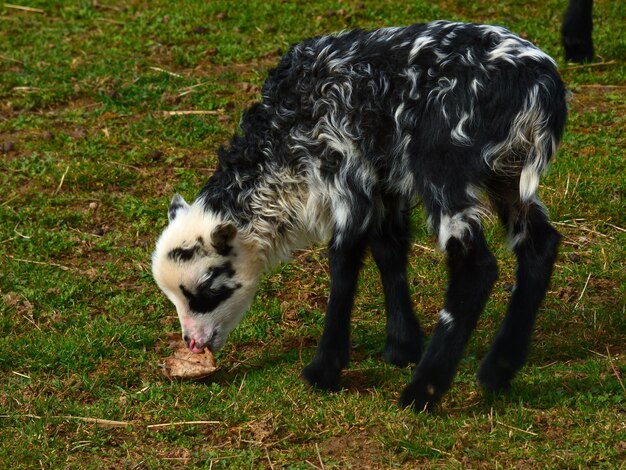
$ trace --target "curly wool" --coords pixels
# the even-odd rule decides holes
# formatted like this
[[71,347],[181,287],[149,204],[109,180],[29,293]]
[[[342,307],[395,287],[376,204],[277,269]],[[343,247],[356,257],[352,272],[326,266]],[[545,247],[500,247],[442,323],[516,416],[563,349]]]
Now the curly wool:
[[492,178],[505,180],[518,188],[521,202],[532,202],[541,176],[561,139],[566,114],[565,90],[552,59],[529,42],[501,27],[440,21],[401,28],[384,28],[369,32],[357,30],[336,35],[313,38],[293,46],[267,78],[262,90],[262,100],[243,115],[240,134],[235,136],[229,148],[219,150],[219,168],[198,196],[208,210],[223,214],[283,258],[300,244],[333,236],[336,243],[375,227],[384,213],[387,199],[400,200],[408,205],[418,197],[423,200],[434,234],[443,234],[442,248],[450,231],[470,229],[463,215],[454,227],[439,227],[464,212],[474,219],[486,211],[479,195],[489,190]]

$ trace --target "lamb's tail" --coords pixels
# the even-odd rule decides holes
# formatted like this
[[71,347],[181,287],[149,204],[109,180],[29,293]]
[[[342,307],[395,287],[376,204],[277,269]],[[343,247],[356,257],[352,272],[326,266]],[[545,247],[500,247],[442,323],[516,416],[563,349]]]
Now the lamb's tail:
[[520,110],[514,117],[507,136],[503,141],[487,146],[483,152],[483,159],[496,173],[508,175],[518,180],[520,201],[529,202],[537,192],[541,176],[547,168],[561,141],[567,114],[567,107],[566,103],[567,93],[561,79],[556,75],[542,75],[530,89]]

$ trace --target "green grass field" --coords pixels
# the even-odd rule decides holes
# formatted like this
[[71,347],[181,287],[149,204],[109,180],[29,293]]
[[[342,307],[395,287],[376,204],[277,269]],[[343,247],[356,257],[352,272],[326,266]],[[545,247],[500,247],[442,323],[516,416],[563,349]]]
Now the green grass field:
[[[466,468],[596,467],[624,468],[626,459],[626,282],[625,278],[626,214],[626,67],[625,2],[595,1],[596,62],[586,66],[563,63],[559,32],[565,1],[357,1],[141,2],[135,1],[29,2],[0,5],[0,422],[0,468],[162,468],[183,466],[244,468],[423,467]],[[436,414],[420,414],[398,408],[395,403],[412,370],[389,367],[380,358],[384,337],[384,308],[380,282],[371,260],[363,271],[354,317],[352,363],[344,375],[345,390],[331,395],[311,389],[298,380],[300,369],[311,359],[322,328],[328,281],[324,247],[313,247],[265,277],[253,307],[218,358],[221,370],[204,382],[173,382],[163,377],[159,364],[170,354],[168,337],[180,330],[175,310],[152,282],[149,260],[156,238],[166,223],[167,204],[175,191],[192,200],[215,166],[216,148],[230,138],[243,109],[257,99],[263,79],[289,45],[305,37],[357,27],[400,25],[443,18],[501,24],[534,42],[559,60],[563,77],[573,94],[564,144],[540,191],[564,237],[548,297],[539,316],[530,359],[507,396],[485,396],[476,384],[475,373],[506,306],[515,265],[498,226],[488,221],[487,232],[500,266],[500,278],[463,359],[456,380]],[[445,284],[445,263],[425,228],[422,212],[416,209],[410,274],[415,308],[428,333],[436,320]]]

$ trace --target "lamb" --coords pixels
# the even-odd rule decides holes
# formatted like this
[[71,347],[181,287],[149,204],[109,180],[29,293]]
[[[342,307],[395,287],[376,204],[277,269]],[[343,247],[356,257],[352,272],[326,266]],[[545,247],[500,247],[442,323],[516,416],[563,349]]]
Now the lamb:
[[[300,249],[321,242],[328,243],[330,290],[323,332],[315,356],[302,372],[305,382],[325,390],[339,389],[341,370],[348,365],[350,349],[350,316],[360,268],[368,248],[380,271],[386,307],[386,339],[382,359],[396,365],[417,364],[412,379],[401,394],[399,404],[421,410],[435,407],[452,381],[465,346],[498,275],[496,260],[486,244],[481,219],[493,209],[507,230],[508,241],[517,258],[516,285],[501,326],[478,372],[479,382],[490,391],[506,391],[527,357],[535,316],[547,290],[561,235],[552,227],[538,192],[540,178],[560,143],[566,119],[566,91],[551,57],[503,27],[439,21],[431,23],[366,31],[357,30],[309,39],[292,47],[268,77],[262,89],[262,100],[246,111],[229,147],[220,149],[218,168],[191,205],[176,194],[168,209],[169,224],[159,238],[153,256],[153,275],[158,285],[176,307],[186,343],[193,352],[220,350],[251,304],[262,274]],[[407,279],[407,260],[410,246],[409,211],[416,200],[422,201],[432,231],[447,258],[449,281],[437,324],[424,352],[424,335],[412,307]]]

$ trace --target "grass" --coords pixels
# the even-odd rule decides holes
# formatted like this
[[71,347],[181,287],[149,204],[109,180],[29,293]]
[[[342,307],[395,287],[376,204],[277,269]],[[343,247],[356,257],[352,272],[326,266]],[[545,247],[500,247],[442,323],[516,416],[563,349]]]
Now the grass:
[[[487,228],[502,274],[439,413],[427,415],[400,409],[394,403],[412,371],[386,366],[381,360],[384,309],[378,275],[368,260],[354,312],[353,361],[344,378],[345,390],[331,395],[309,389],[297,379],[300,370],[312,356],[321,330],[328,280],[323,248],[313,248],[266,276],[250,313],[218,359],[223,369],[206,382],[170,382],[161,375],[158,364],[169,354],[167,334],[179,330],[174,310],[152,282],[149,263],[155,239],[165,224],[168,200],[176,190],[191,200],[214,168],[216,148],[230,137],[242,110],[257,97],[263,78],[289,44],[309,36],[355,27],[369,28],[445,18],[502,24],[536,42],[551,55],[560,58],[559,23],[564,4],[556,1],[400,2],[347,1],[291,2],[115,2],[28,2],[31,12],[0,4],[0,339],[0,467],[233,467],[486,467],[623,467],[626,448],[624,376],[626,365],[625,211],[626,39],[621,32],[626,9],[623,2],[595,1],[597,63],[584,67],[561,63],[562,74],[572,92],[571,113],[561,153],[541,188],[543,196],[564,239],[549,294],[538,320],[532,354],[508,396],[485,397],[475,384],[475,371],[504,310],[514,270],[512,256],[501,247],[502,231],[489,223]],[[428,332],[435,321],[445,283],[444,263],[424,227],[423,215],[416,210],[414,254],[410,271],[415,306]],[[212,111],[207,114],[165,115],[176,110]]]

